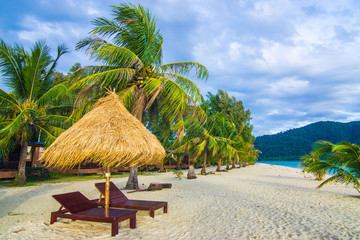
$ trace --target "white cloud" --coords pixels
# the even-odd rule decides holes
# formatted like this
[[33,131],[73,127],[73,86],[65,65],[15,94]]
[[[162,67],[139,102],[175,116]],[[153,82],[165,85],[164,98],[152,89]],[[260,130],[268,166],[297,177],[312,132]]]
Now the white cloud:
[[[213,94],[220,88],[244,102],[245,107],[251,109],[255,135],[286,130],[320,120],[359,120],[360,87],[358,83],[360,74],[360,17],[357,11],[360,3],[350,0],[337,1],[319,0],[291,1],[287,0],[266,0],[259,1],[237,0],[218,1],[212,0],[131,0],[135,5],[140,4],[149,8],[155,17],[164,37],[164,55],[173,61],[198,61],[207,67],[211,75],[207,82],[196,81],[205,95],[210,90]],[[10,41],[29,44],[39,39],[45,39],[54,45],[65,42],[71,47],[72,53],[63,58],[67,63],[66,71],[76,60],[86,65],[89,60],[83,53],[74,51],[74,46],[76,42],[87,35],[88,31],[92,28],[91,21],[94,17],[101,16],[112,18],[110,5],[119,5],[118,1],[110,0],[103,2],[92,0],[83,1],[79,0],[51,1],[39,0],[35,2],[42,11],[29,12],[25,9],[21,12],[8,9],[13,15],[8,25],[17,25],[18,29],[0,30],[1,34],[7,37],[17,32],[16,37]],[[43,9],[50,9],[56,16],[51,16]]]
[[254,4],[254,8],[249,10],[249,14],[254,17],[266,21],[274,21],[274,19],[282,18],[283,16],[287,14],[287,13],[291,7],[291,5],[288,1],[284,0],[268,0],[264,1],[256,1]]
[[48,37],[50,35],[54,35],[58,37],[63,38],[65,35],[63,29],[53,23],[42,22],[37,19],[36,17],[32,16],[25,16],[24,20],[23,21],[23,25],[29,30],[23,30],[18,32],[19,38],[25,40],[33,41],[39,39]]
[[82,28],[72,23],[60,22],[50,22],[42,21],[33,16],[28,15],[23,18],[22,24],[25,30],[18,31],[18,35],[20,39],[31,41],[33,42],[39,39],[49,39],[59,41],[63,40],[64,41],[71,39],[78,38],[86,36],[88,30]]
[[268,89],[264,91],[270,95],[277,96],[282,96],[287,95],[285,96],[294,95],[298,95],[306,93],[309,88],[309,81],[305,80],[298,80],[297,77],[286,77],[274,82],[270,82],[268,85]]
[[87,11],[88,15],[93,15],[98,16],[100,13],[101,12],[96,9],[91,7],[88,7]]

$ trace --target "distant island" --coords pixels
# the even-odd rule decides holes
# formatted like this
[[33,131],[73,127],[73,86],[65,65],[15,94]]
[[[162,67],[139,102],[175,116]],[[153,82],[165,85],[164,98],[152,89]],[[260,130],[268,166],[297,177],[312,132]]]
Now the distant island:
[[359,144],[360,142],[360,121],[355,121],[347,123],[328,121],[323,121],[319,122],[316,122],[300,128],[293,129],[272,135],[264,135],[256,138],[254,144],[256,149],[260,150],[262,152],[259,156],[258,160],[263,161],[288,160],[300,160],[300,157],[310,152],[312,148],[313,143],[319,140],[326,140],[335,143],[343,141]]

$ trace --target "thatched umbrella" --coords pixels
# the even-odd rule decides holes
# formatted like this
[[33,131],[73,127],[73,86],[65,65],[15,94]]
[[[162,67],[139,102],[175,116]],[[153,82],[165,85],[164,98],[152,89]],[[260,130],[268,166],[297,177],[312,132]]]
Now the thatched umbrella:
[[128,112],[119,98],[115,93],[110,92],[108,96],[99,100],[91,111],[86,114],[77,122],[71,127],[60,135],[44,152],[40,159],[48,166],[56,167],[60,169],[69,169],[81,163],[86,163],[91,162],[99,164],[106,169],[106,184],[105,205],[108,209],[109,202],[110,168],[119,166],[130,167],[137,164],[154,164],[159,162],[165,157],[165,151],[161,144],[155,136],[147,130],[141,122]]

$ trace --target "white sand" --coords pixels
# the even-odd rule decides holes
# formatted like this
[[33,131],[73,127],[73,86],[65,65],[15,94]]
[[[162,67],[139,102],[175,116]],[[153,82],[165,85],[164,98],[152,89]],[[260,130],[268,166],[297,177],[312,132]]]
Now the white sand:
[[[154,192],[139,192],[126,194],[129,198],[168,201],[169,205],[168,214],[164,214],[161,209],[156,211],[154,219],[150,218],[147,212],[141,210],[137,215],[137,229],[129,229],[129,221],[122,221],[118,236],[110,238],[110,224],[79,221],[72,222],[68,219],[61,219],[53,225],[49,225],[50,212],[58,209],[59,205],[50,195],[78,190],[91,199],[98,197],[98,193],[94,186],[95,181],[46,184],[40,186],[17,188],[0,188],[0,239],[149,239],[153,240],[170,239],[360,239],[360,211],[358,193],[354,188],[331,184],[319,190],[314,189],[320,183],[304,177],[300,170],[291,168],[261,164],[206,176],[200,176],[195,180],[186,180],[186,169],[183,180],[178,180],[171,172],[152,176],[139,176],[139,181],[147,186],[152,182],[169,182],[173,183],[173,188]],[[126,178],[112,179],[118,187],[123,188],[126,182]]]

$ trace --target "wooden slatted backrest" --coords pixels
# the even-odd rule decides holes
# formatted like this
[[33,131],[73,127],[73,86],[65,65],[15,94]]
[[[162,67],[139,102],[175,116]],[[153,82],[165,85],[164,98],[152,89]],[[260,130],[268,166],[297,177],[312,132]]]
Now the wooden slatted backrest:
[[[110,182],[110,202],[114,203],[119,202],[121,202],[129,200],[116,185],[112,182]],[[102,195],[105,196],[105,182],[101,183],[95,183],[95,187],[99,190]]]
[[78,212],[79,212],[91,209],[97,207],[97,205],[91,201],[78,191],[74,192],[67,193],[54,195],[52,197],[57,201],[67,210],[71,213],[74,214]]

